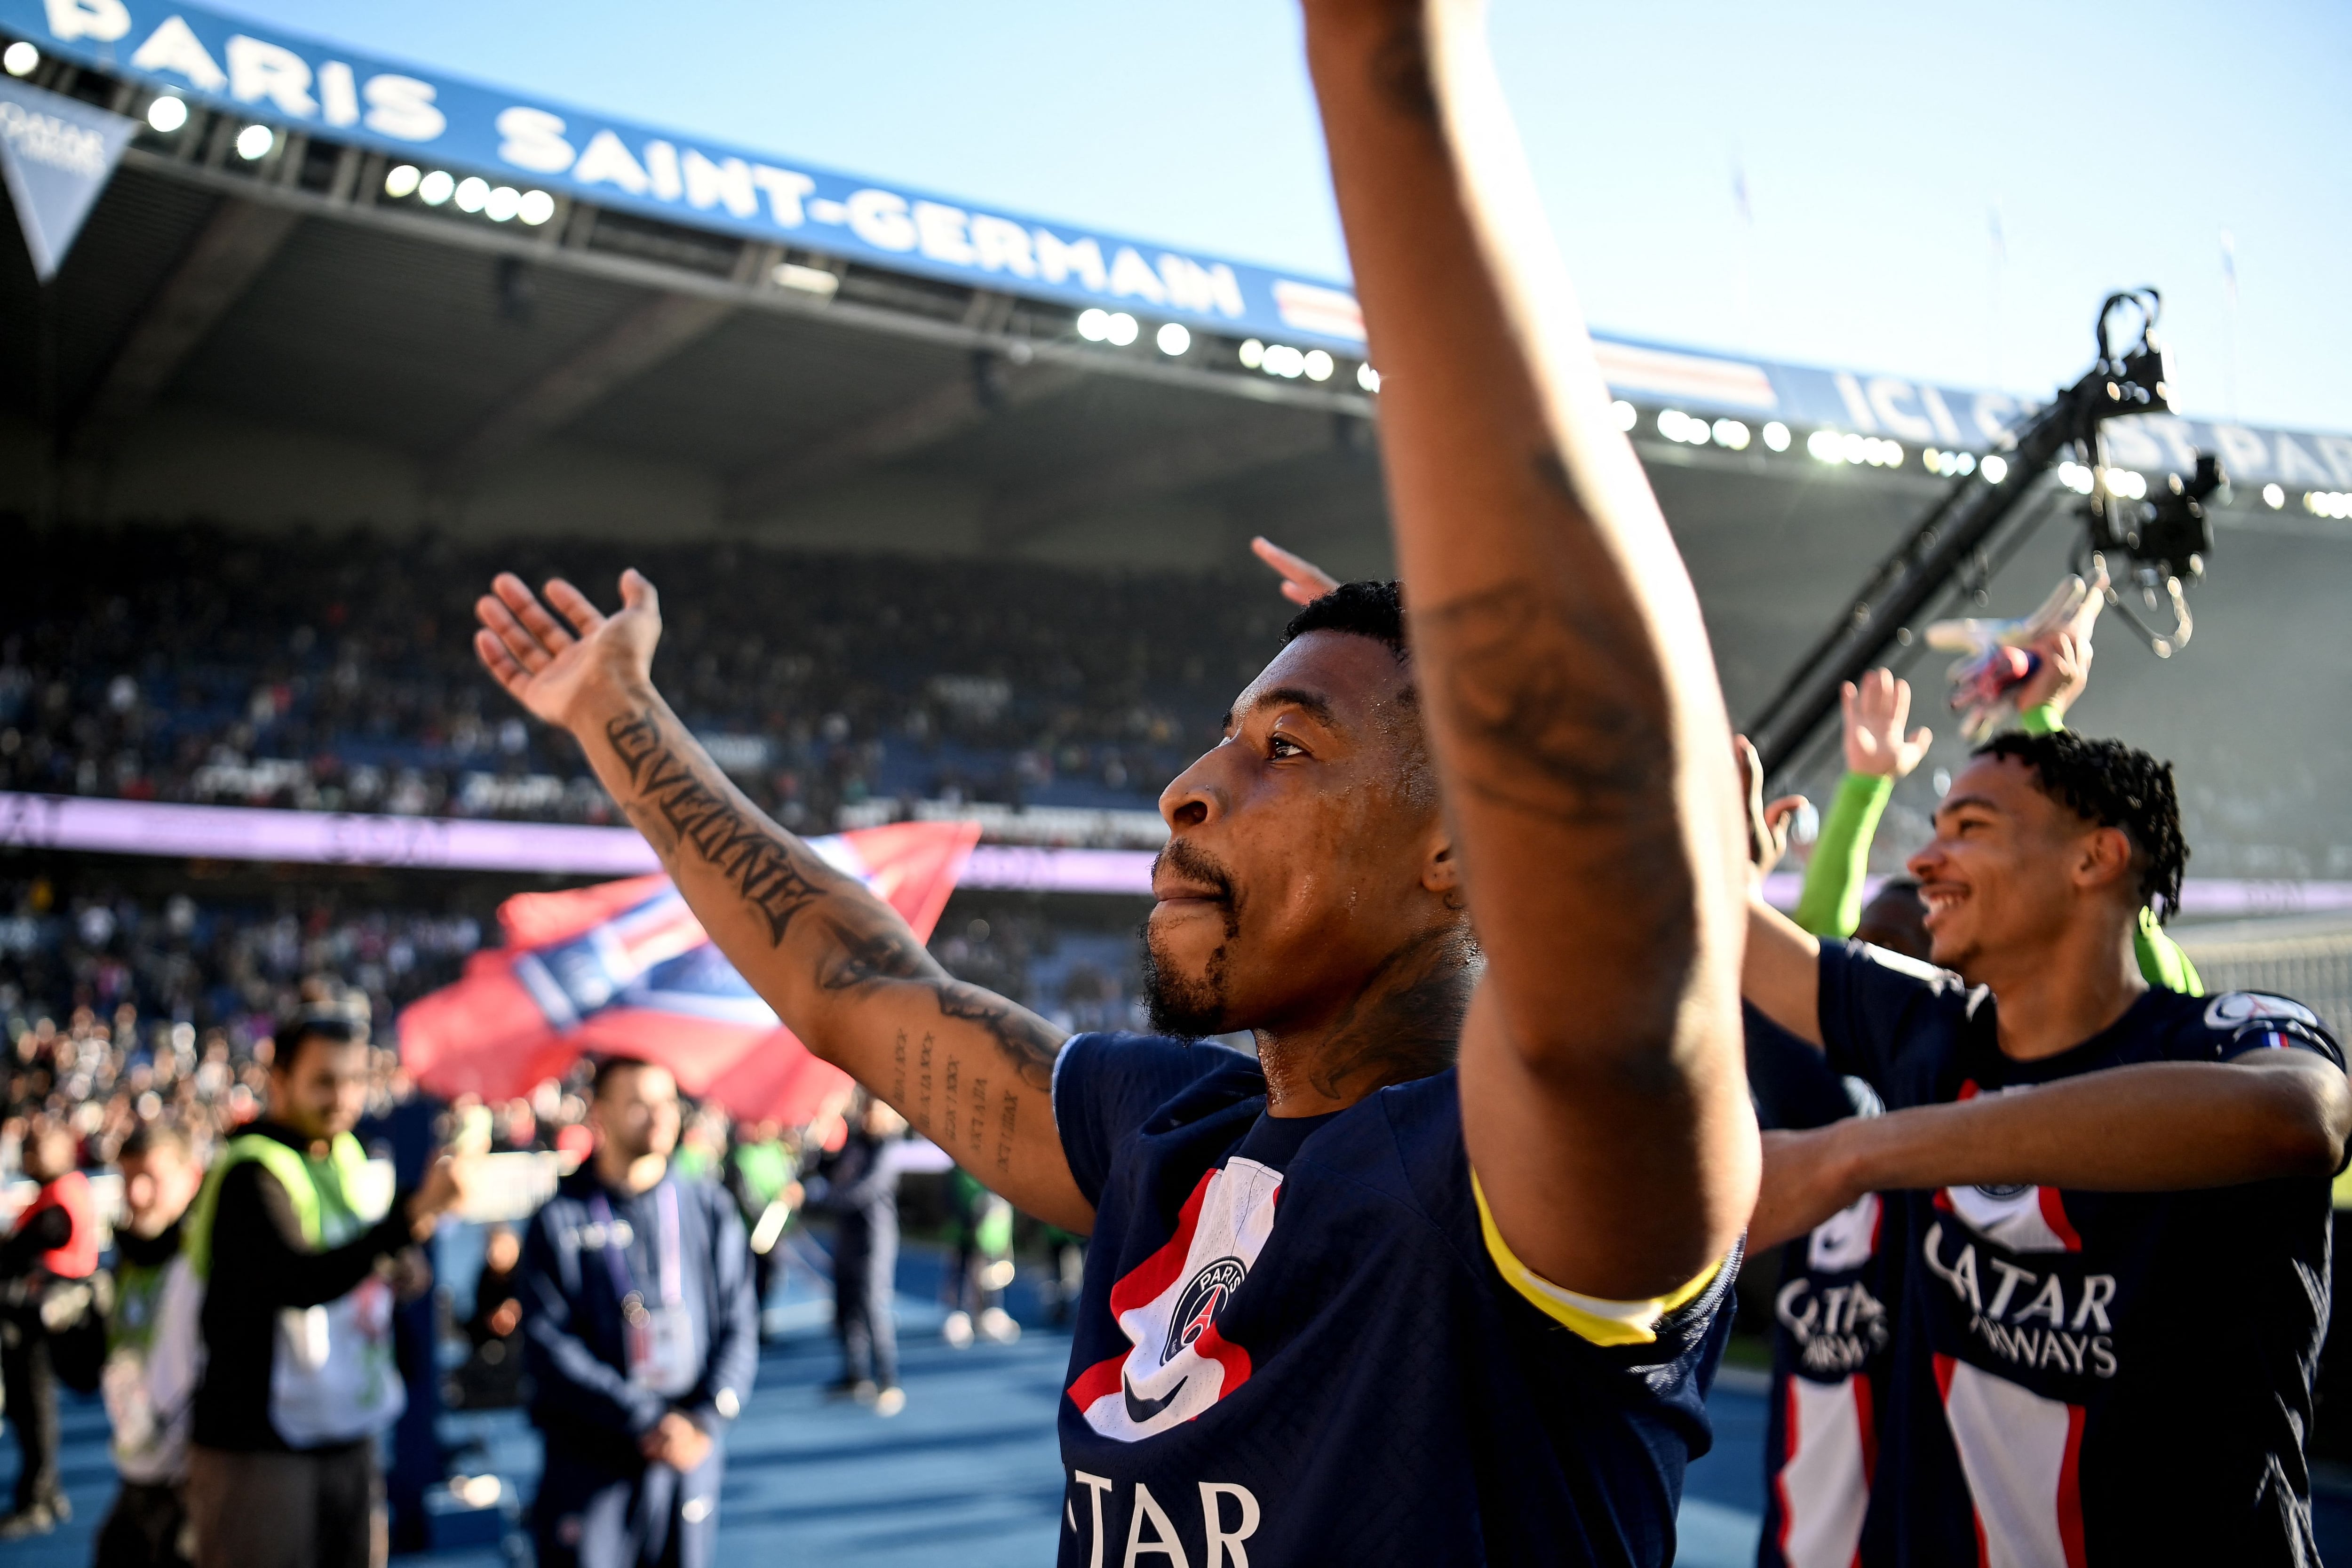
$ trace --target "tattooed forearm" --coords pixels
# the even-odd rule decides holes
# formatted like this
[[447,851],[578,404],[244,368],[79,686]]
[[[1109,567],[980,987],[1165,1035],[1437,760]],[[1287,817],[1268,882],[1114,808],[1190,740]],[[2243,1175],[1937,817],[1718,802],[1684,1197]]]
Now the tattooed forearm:
[[657,721],[649,712],[619,717],[606,723],[606,738],[639,794],[623,806],[642,828],[656,821],[673,847],[690,847],[707,863],[721,873],[766,922],[772,942],[781,944],[794,916],[826,896],[824,889],[813,879],[778,830],[728,799],[663,740]]
[[995,1167],[999,1173],[1008,1173],[1011,1168],[1020,1096],[1013,1090],[1008,1088],[1002,1096],[997,1144],[995,1150]]
[[980,1153],[984,1136],[987,1104],[987,1080],[985,1077],[974,1077],[971,1089],[971,1108],[966,1122],[970,1150],[975,1161]]
[[1023,1082],[1034,1090],[1051,1092],[1054,1065],[1062,1037],[1035,1016],[973,985],[954,982],[939,988],[938,1000],[941,1013],[948,1017],[982,1025],[994,1038]]
[[895,1107],[906,1107],[910,1103],[908,1097],[907,1056],[908,1038],[904,1028],[895,1032],[892,1058],[892,1090],[888,1100]]
[[1675,819],[1671,747],[1665,701],[1647,651],[1608,635],[1612,608],[1601,605],[1579,616],[1528,584],[1514,584],[1462,599],[1414,617],[1424,668],[1439,672],[1450,716],[1468,751],[1455,769],[1466,789],[1491,801],[1569,823],[1617,822],[1651,813],[1669,831]]

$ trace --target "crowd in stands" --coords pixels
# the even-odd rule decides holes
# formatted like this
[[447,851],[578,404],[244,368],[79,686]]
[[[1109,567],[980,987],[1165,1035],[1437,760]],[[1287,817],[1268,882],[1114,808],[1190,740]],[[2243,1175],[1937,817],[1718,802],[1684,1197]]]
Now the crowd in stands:
[[528,724],[484,678],[468,644],[472,600],[499,568],[537,580],[561,573],[608,602],[621,568],[634,563],[662,587],[670,608],[656,677],[761,806],[801,831],[830,830],[839,806],[887,796],[1148,810],[1160,786],[1212,740],[1225,701],[1273,647],[1286,608],[1253,578],[1244,593],[1220,576],[1127,575],[1008,563],[793,554],[749,545],[467,545],[445,537],[255,535],[184,526],[28,530],[0,522],[11,571],[0,584],[0,790],[345,811],[604,823],[619,819],[569,742]]

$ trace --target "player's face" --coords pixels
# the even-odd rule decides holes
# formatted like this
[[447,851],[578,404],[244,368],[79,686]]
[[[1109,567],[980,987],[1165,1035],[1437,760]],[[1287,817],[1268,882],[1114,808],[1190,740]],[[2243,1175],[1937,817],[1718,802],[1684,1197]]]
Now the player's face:
[[648,1155],[668,1156],[676,1148],[680,1131],[680,1110],[675,1079],[666,1068],[649,1065],[614,1071],[590,1107],[591,1119],[602,1142],[632,1162]]
[[1167,1027],[1197,1034],[1307,1023],[1360,994],[1383,964],[1443,910],[1423,877],[1443,837],[1406,668],[1382,643],[1359,635],[1311,632],[1289,644],[1235,701],[1222,741],[1166,788],[1160,804],[1172,834],[1154,869],[1155,906],[1146,927],[1155,991]]
[[2085,825],[2041,790],[2032,768],[2011,757],[1985,757],[1973,762],[1955,781],[1935,815],[1936,837],[1908,861],[1907,869],[1919,882],[1932,962],[1967,976],[1985,956],[2052,941],[2077,913],[2076,888],[2070,873]]

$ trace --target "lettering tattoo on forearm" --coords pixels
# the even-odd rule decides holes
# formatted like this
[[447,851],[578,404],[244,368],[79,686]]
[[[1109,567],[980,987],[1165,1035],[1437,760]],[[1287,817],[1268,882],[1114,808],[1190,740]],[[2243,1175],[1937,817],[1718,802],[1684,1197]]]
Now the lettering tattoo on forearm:
[[995,1167],[1001,1173],[1010,1173],[1018,1113],[1019,1095],[1008,1087],[1002,1095],[998,1136],[995,1152]]
[[623,804],[634,821],[645,828],[649,816],[658,821],[673,846],[691,846],[703,860],[724,876],[767,924],[772,942],[780,946],[794,916],[827,896],[825,889],[809,877],[776,829],[741,809],[707,782],[663,738],[658,720],[649,710],[610,720],[604,734],[639,796]]

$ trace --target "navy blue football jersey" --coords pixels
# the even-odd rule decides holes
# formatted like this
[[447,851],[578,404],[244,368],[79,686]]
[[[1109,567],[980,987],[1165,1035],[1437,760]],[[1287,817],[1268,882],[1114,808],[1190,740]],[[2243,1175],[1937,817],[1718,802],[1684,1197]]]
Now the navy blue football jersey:
[[[2201,1191],[2124,1194],[2042,1187],[1958,1187],[1901,1194],[1905,1258],[1895,1360],[1862,1561],[1903,1565],[2047,1564],[2065,1568],[2090,1563],[2315,1563],[2304,1447],[2312,1413],[2312,1380],[2328,1312],[2331,1184],[2317,1175]],[[2201,997],[2150,988],[2109,1027],[2057,1057],[2016,1062],[1998,1049],[1994,998],[1942,972],[1857,942],[1822,946],[1819,1013],[1831,1066],[1871,1082],[1892,1110],[2021,1090],[2105,1068],[2149,1062],[2225,1062],[2258,1049],[2302,1048],[2342,1067],[2342,1052],[2309,1010],[2285,998],[2244,992]]]
[[1710,1443],[1704,1398],[1723,1347],[1736,1256],[1689,1289],[1635,1316],[1536,1280],[1510,1254],[1486,1217],[1468,1165],[1454,1072],[1384,1089],[1344,1111],[1307,1119],[1266,1116],[1265,1082],[1253,1058],[1216,1045],[1121,1035],[1083,1035],[1067,1045],[1056,1067],[1053,1104],[1074,1176],[1097,1211],[1059,1423],[1066,1480],[1060,1561],[1067,1568],[1167,1562],[1200,1568],[1319,1563],[1667,1563],[1685,1467]]
[[[1773,1359],[1765,1445],[1765,1516],[1759,1540],[1758,1568],[1849,1568],[1854,1562],[1868,1510],[1893,1342],[1892,1306],[1900,1262],[1900,1202],[1872,1193],[1784,1247],[1770,1300]],[[1760,1123],[1765,1127],[1810,1128],[1882,1110],[1876,1092],[1857,1079],[1839,1077],[1820,1050],[1750,1007],[1745,1008],[1746,1059]]]

